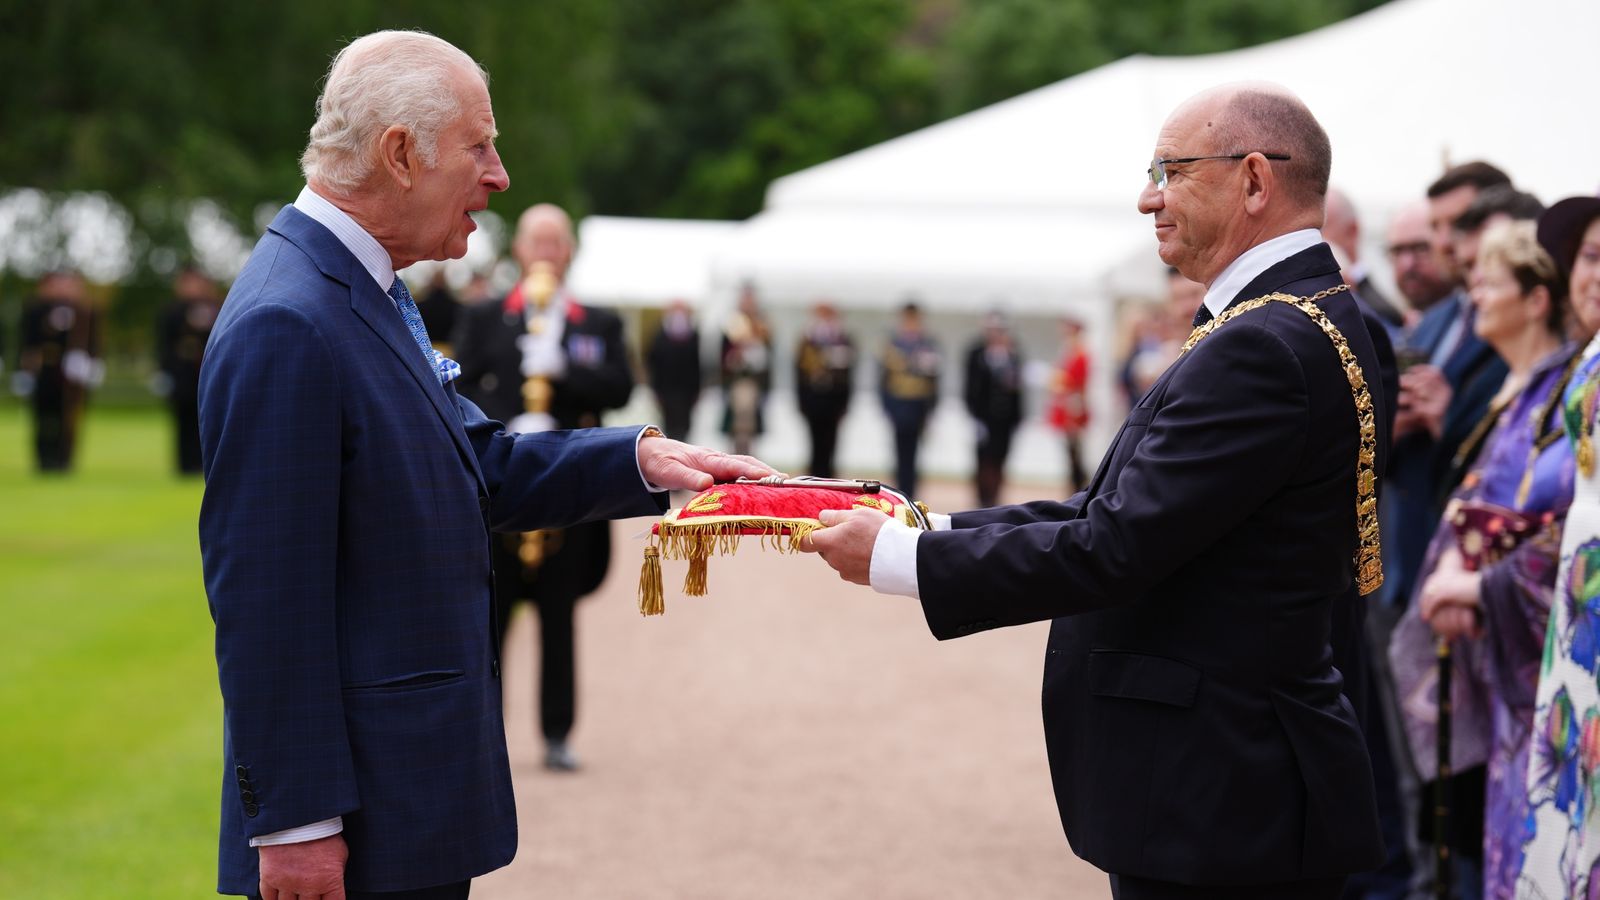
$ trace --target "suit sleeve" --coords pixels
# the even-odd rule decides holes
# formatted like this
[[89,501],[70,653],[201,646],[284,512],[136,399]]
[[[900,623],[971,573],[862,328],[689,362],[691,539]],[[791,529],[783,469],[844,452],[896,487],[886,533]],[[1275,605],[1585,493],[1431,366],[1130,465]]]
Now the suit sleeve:
[[595,428],[512,434],[506,432],[502,424],[489,418],[472,402],[455,394],[467,436],[474,449],[490,495],[489,519],[492,530],[512,532],[565,527],[587,522],[665,513],[669,494],[648,491],[638,468],[637,443],[641,427]]
[[360,807],[342,703],[336,599],[341,488],[341,400],[333,356],[319,333],[301,314],[284,306],[264,305],[246,313],[218,336],[203,368],[201,417],[207,480],[199,523],[205,583],[216,630],[216,653],[228,735],[234,757],[228,764],[249,770],[260,812],[242,822],[246,837],[256,837],[350,813]]
[[976,517],[957,517],[956,530],[924,533],[918,541],[918,578],[925,615],[935,636],[944,639],[988,628],[1038,621],[1112,606],[1136,598],[1207,548],[1216,536],[1232,529],[1285,483],[1303,452],[1309,411],[1304,375],[1292,350],[1269,330],[1243,321],[1216,332],[1193,354],[1167,393],[1166,402],[1146,425],[1128,425],[1122,441],[1135,441],[1125,464],[1075,518],[1065,521],[1023,521],[1051,511],[1022,509],[988,525]]
[[971,529],[993,524],[1023,525],[1036,523],[1061,522],[1079,517],[1087,492],[1080,491],[1065,501],[1035,501],[1023,504],[995,507],[959,512],[952,515],[951,529]]

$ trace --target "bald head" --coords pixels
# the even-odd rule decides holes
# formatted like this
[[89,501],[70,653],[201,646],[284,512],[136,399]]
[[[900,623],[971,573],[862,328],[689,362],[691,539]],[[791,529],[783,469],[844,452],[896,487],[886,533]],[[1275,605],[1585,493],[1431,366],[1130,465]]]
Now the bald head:
[[1452,289],[1449,280],[1443,273],[1431,242],[1430,205],[1426,199],[1419,198],[1400,208],[1391,221],[1386,235],[1387,253],[1393,266],[1395,281],[1402,294],[1414,309],[1425,309],[1446,295]]
[[1247,82],[1213,88],[1218,111],[1211,130],[1216,154],[1279,153],[1292,157],[1276,164],[1288,199],[1305,208],[1321,208],[1327,193],[1331,166],[1331,147],[1326,132],[1299,98],[1281,86],[1263,82]]
[[1262,242],[1297,230],[1321,228],[1331,157],[1327,136],[1305,105],[1281,86],[1259,83],[1239,83],[1212,88],[1184,102],[1170,115],[1158,136],[1154,157],[1163,161],[1164,181],[1156,177],[1140,194],[1139,211],[1153,216],[1161,259],[1194,281],[1207,285],[1242,253]]
[[1325,218],[1322,230],[1325,240],[1340,250],[1353,263],[1359,259],[1360,224],[1355,209],[1343,192],[1330,187],[1326,195]]
[[512,245],[513,255],[526,273],[536,262],[545,262],[552,266],[558,281],[563,281],[575,248],[571,218],[563,209],[552,204],[542,203],[529,208],[519,217]]

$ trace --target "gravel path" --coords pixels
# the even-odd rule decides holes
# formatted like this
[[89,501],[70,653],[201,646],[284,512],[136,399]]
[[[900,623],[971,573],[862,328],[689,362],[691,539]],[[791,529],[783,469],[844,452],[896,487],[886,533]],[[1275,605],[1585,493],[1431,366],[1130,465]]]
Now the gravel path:
[[[736,556],[711,560],[709,597],[682,597],[683,562],[665,562],[667,615],[644,620],[635,609],[644,519],[615,525],[616,556],[605,587],[579,607],[579,723],[572,743],[585,768],[571,776],[545,772],[532,707],[534,619],[525,609],[516,620],[506,666],[510,746],[521,824],[520,852],[512,866],[475,881],[474,900],[658,898],[952,899],[1108,898],[1105,877],[1069,852],[1054,809],[1038,711],[1038,688],[1047,624],[999,630],[940,644],[929,635],[917,604],[842,583],[814,557],[786,557],[748,542]],[[932,484],[928,495],[937,511],[971,504],[966,487]]]

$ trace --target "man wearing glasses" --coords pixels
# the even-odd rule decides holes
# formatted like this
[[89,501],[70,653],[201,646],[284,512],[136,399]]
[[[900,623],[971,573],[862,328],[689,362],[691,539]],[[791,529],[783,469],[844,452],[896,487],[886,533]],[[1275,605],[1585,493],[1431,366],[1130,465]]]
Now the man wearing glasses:
[[1331,154],[1326,134],[1301,101],[1274,85],[1230,85],[1206,92],[1182,104],[1162,127],[1138,206],[1153,218],[1160,258],[1207,288],[1187,350],[1137,403],[1087,489],[1066,500],[957,513],[941,530],[918,532],[866,511],[825,514],[813,547],[847,580],[919,599],[932,633],[943,640],[1007,625],[1054,619],[1044,664],[1044,724],[1058,808],[1073,851],[1110,874],[1115,898],[1334,898],[1348,875],[1383,861],[1370,764],[1350,696],[1359,698],[1361,598],[1379,582],[1374,484],[1386,462],[1393,384],[1392,355],[1375,343],[1321,233]]

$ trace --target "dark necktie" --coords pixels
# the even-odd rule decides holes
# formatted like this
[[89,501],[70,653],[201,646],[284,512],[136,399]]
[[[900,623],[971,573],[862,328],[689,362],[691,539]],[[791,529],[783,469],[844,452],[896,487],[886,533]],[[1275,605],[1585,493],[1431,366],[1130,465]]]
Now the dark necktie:
[[1197,328],[1212,320],[1213,316],[1208,306],[1202,303],[1196,313],[1193,320],[1192,326]]

